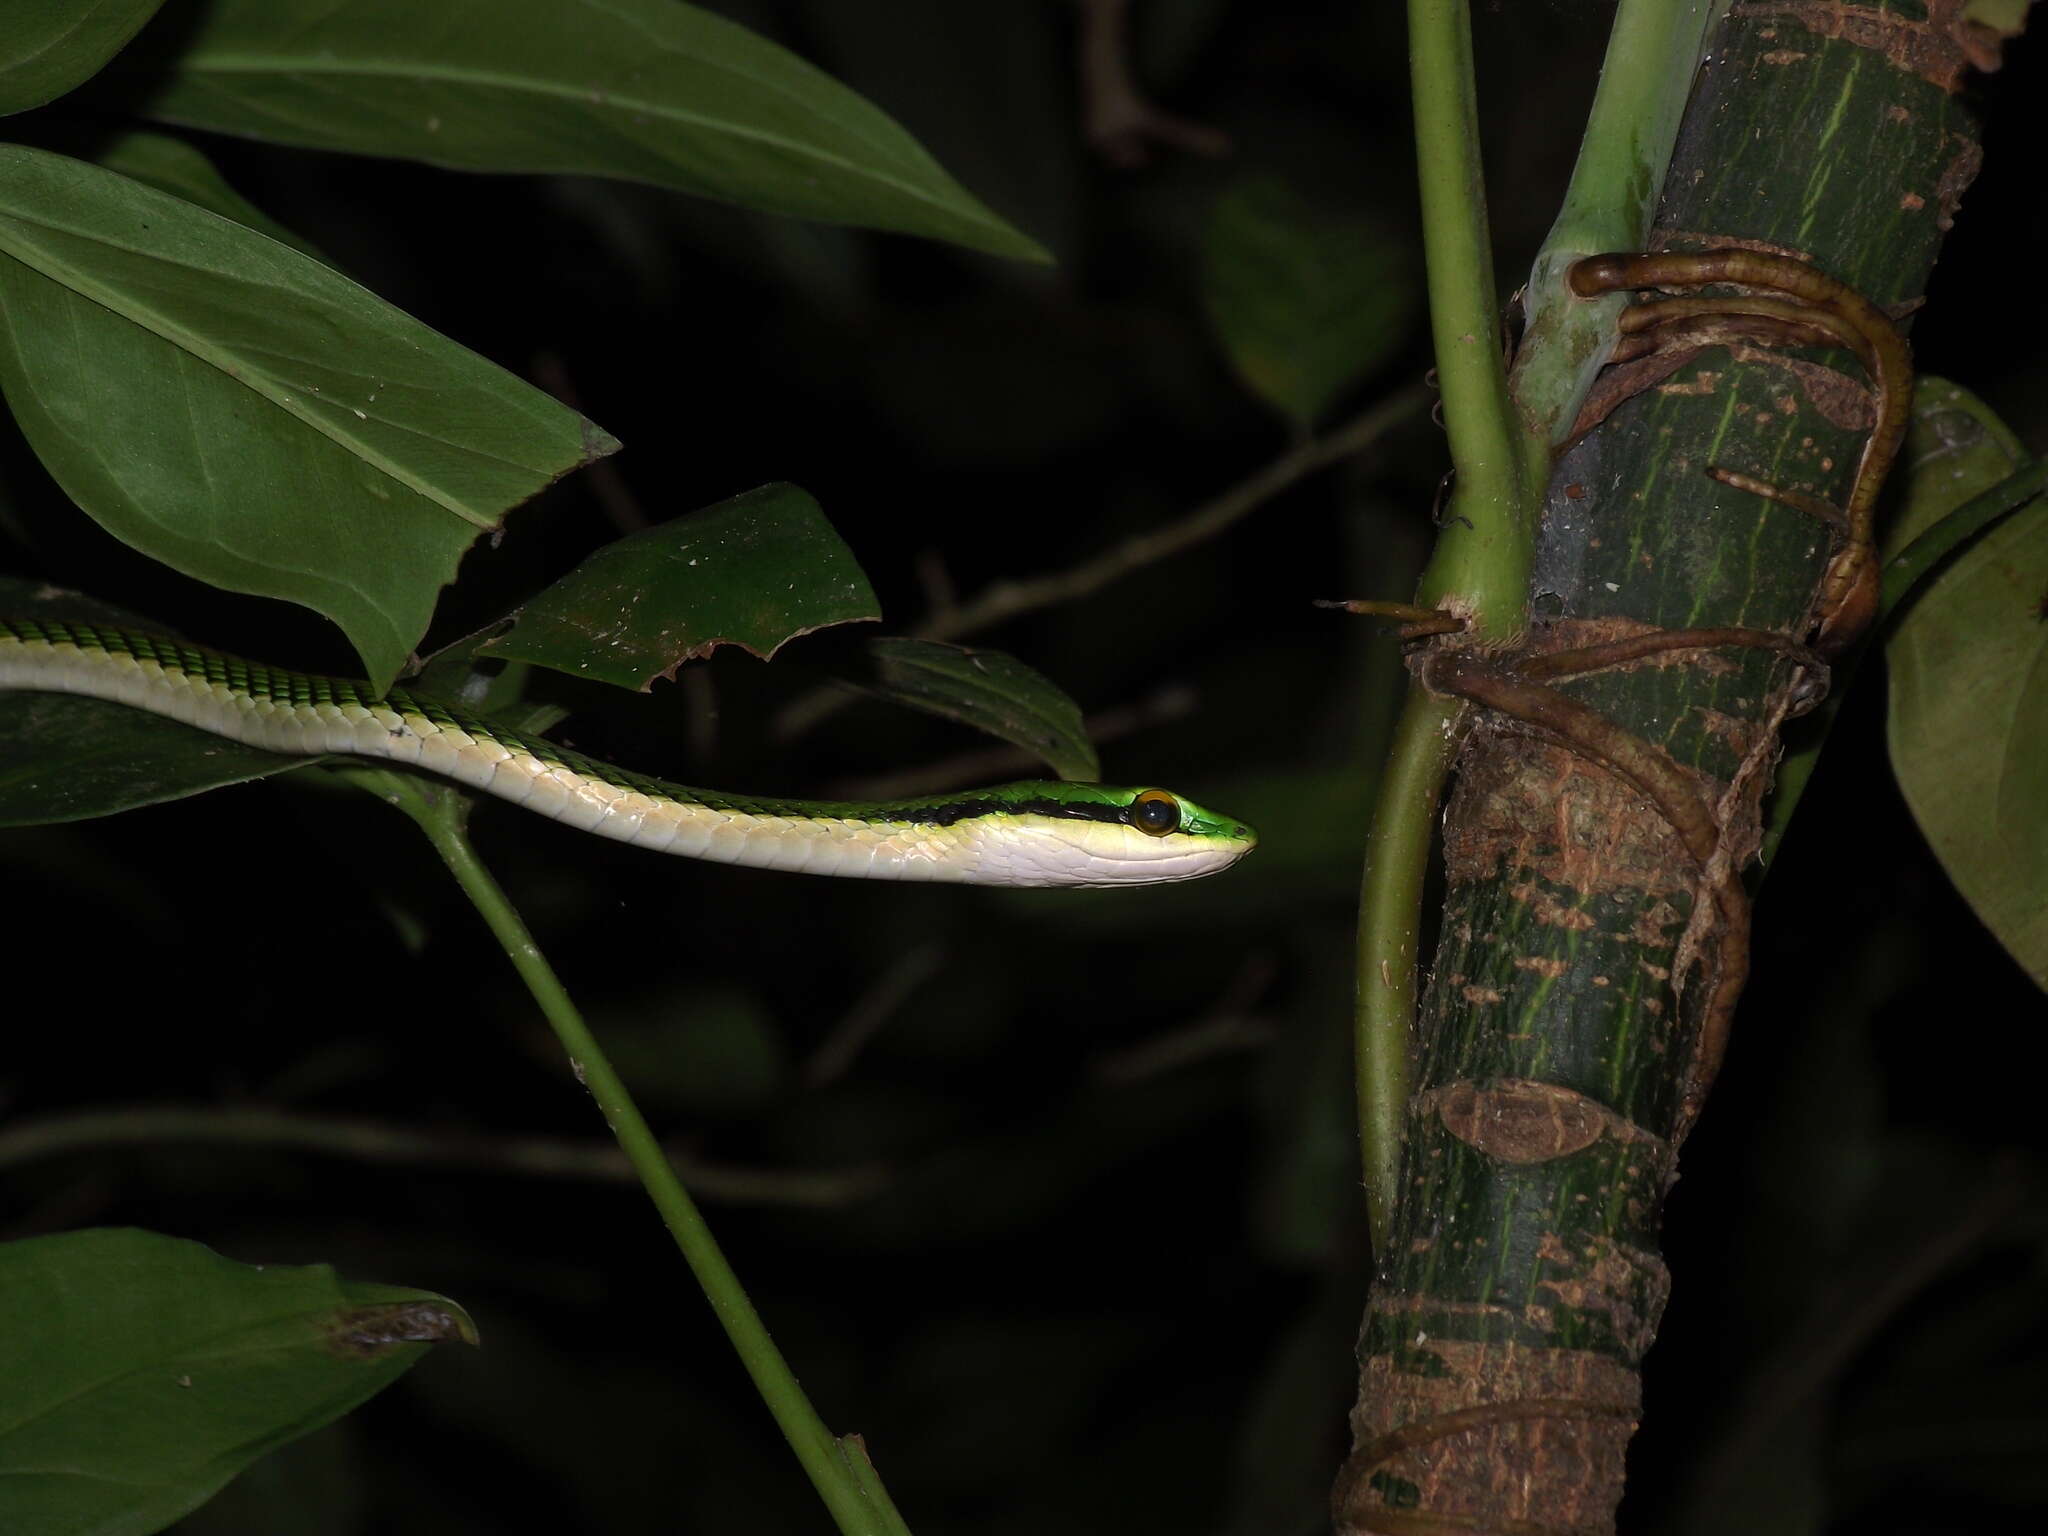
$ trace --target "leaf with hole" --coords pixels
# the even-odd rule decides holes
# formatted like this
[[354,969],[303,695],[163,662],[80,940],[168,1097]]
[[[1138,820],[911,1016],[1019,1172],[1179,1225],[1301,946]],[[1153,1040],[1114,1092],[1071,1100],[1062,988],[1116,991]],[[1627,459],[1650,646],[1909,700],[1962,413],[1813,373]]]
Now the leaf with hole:
[[0,1503],[11,1536],[148,1536],[204,1501],[258,1456],[334,1420],[403,1375],[435,1342],[476,1342],[474,1327],[459,1306],[429,1291],[345,1281],[327,1266],[253,1266],[237,1263],[193,1242],[135,1230],[100,1228],[0,1244],[0,1459]]
[[722,645],[734,645],[766,660],[792,639],[832,625],[879,619],[879,606],[866,575],[811,496],[794,485],[772,484],[606,545],[522,608],[507,633],[479,644],[477,653],[642,690]]

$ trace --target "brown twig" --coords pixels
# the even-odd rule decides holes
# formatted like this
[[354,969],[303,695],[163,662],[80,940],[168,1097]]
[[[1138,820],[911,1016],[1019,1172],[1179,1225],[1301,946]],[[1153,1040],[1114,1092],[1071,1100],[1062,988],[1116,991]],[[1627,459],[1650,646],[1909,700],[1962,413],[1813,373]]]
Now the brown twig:
[[[285,1149],[407,1167],[438,1166],[602,1182],[635,1183],[638,1177],[616,1145],[603,1141],[423,1129],[374,1120],[260,1108],[198,1108],[133,1105],[17,1121],[0,1134],[0,1168],[50,1157],[123,1147],[156,1148],[168,1143],[205,1143]],[[887,1183],[888,1173],[876,1165],[819,1172],[790,1172],[713,1163],[671,1149],[668,1156],[695,1195],[732,1204],[814,1208],[846,1205],[877,1193]]]
[[[1319,470],[1364,451],[1433,397],[1418,384],[1388,395],[1330,434],[1295,444],[1273,461],[1179,519],[1134,536],[1070,568],[1038,577],[992,583],[966,602],[938,613],[910,631],[916,638],[952,640],[1054,605],[1087,597],[1135,571],[1212,539],[1276,496]],[[797,698],[778,715],[772,728],[778,740],[793,740],[843,708],[853,696],[825,688]]]
[[944,960],[944,949],[936,943],[924,943],[912,948],[892,962],[852,1005],[807,1061],[802,1075],[807,1086],[814,1089],[827,1085],[845,1073],[868,1044],[918,989],[937,974]]
[[920,638],[953,639],[1050,606],[1086,597],[1134,571],[1212,539],[1275,496],[1315,472],[1366,449],[1430,398],[1420,385],[1388,395],[1333,433],[1296,444],[1270,463],[1180,519],[1132,537],[1062,572],[991,585],[963,604],[913,630]]
[[1355,615],[1386,618],[1400,621],[1398,633],[1405,640],[1463,631],[1468,621],[1444,609],[1403,602],[1382,600],[1318,600],[1312,604],[1317,607],[1341,611]]
[[1219,130],[1160,111],[1140,92],[1132,76],[1126,44],[1127,0],[1077,0],[1080,10],[1078,50],[1086,138],[1107,161],[1121,168],[1134,169],[1147,163],[1154,143],[1211,157],[1228,153],[1231,139]]

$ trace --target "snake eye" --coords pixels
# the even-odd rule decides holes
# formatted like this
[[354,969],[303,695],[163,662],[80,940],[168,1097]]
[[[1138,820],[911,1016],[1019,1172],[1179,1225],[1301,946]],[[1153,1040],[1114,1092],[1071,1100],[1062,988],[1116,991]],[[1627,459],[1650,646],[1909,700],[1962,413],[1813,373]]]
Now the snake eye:
[[1180,807],[1175,797],[1166,791],[1153,789],[1144,791],[1135,797],[1126,811],[1126,818],[1131,825],[1150,835],[1163,836],[1175,831],[1179,827]]

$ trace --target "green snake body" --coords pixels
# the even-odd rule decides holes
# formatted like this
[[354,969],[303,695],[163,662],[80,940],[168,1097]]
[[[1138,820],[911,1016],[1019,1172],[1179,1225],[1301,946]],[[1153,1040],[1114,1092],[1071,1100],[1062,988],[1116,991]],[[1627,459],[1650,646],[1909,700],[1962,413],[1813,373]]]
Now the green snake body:
[[753,867],[853,877],[1028,887],[1146,884],[1195,878],[1226,868],[1253,848],[1251,829],[1161,790],[1051,781],[1013,783],[944,797],[880,802],[833,802],[745,797],[689,787],[629,772],[400,690],[377,696],[366,683],[282,671],[131,629],[0,617],[0,688],[78,694],[132,706],[249,746],[289,755],[343,755],[423,769],[597,835],[663,852]]

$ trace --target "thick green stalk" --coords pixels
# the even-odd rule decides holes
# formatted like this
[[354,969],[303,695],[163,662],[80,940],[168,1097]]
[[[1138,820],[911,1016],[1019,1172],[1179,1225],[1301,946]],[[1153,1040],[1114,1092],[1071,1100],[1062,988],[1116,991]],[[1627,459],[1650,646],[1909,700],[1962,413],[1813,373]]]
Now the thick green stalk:
[[562,1044],[574,1072],[592,1096],[707,1297],[754,1384],[844,1536],[909,1536],[886,1496],[874,1496],[864,1484],[880,1486],[863,1448],[856,1467],[814,1410],[632,1098],[507,896],[476,854],[465,833],[467,801],[454,791],[388,769],[336,769],[408,815],[422,830],[511,961]]
[[[1663,1199],[1707,1074],[1721,977],[1739,975],[1741,914],[1718,902],[1718,862],[1591,751],[1493,718],[1474,726],[1444,821],[1447,897],[1431,981],[1422,1005],[1399,1183],[1361,1341],[1353,1452],[1336,1494],[1342,1536],[1448,1531],[1610,1529],[1668,1280],[1657,1246]],[[1707,473],[1716,469],[1830,500],[1845,496],[1863,445],[1868,382],[1852,356],[1802,355],[1708,338],[1616,382],[1640,385],[1559,457],[1535,570],[1548,645],[1569,649],[1651,630],[1735,626],[1799,633],[1811,613],[1829,549],[1812,513]],[[1886,26],[1835,33],[1822,10],[1744,6],[1727,12],[1686,112],[1656,218],[1666,247],[1742,242],[1802,253],[1882,307],[1915,299],[1977,158],[1964,84],[1971,50],[1932,26],[1905,50]],[[1795,679],[1768,651],[1754,648],[1559,679],[1560,705],[1694,778],[1731,857],[1746,860]],[[1691,917],[1703,894],[1717,897],[1703,953]],[[1872,15],[1921,19],[1909,0],[1877,0]]]

